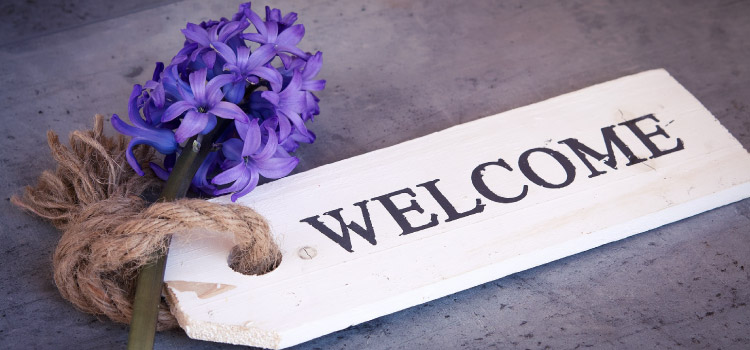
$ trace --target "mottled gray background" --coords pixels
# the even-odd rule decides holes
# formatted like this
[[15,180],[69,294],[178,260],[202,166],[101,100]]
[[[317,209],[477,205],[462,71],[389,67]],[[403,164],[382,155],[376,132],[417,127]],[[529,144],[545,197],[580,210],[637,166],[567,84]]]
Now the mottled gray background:
[[[307,31],[302,48],[323,51],[325,64],[320,76],[328,80],[328,89],[320,94],[322,114],[311,127],[320,137],[314,145],[302,148],[300,171],[388,146],[452,126],[643,70],[665,67],[720,120],[746,148],[750,147],[750,1],[367,1],[275,1],[279,8],[298,11]],[[297,349],[532,348],[572,349],[585,347],[629,349],[642,348],[749,349],[750,340],[750,199],[617,242],[301,344]],[[94,113],[125,113],[131,86],[149,79],[154,61],[170,59],[182,44],[180,30],[187,22],[232,15],[238,1],[179,1],[9,0],[0,4],[0,98],[2,102],[0,147],[0,349],[95,349],[124,347],[128,328],[80,313],[58,295],[51,277],[51,255],[58,233],[47,223],[16,210],[8,199],[53,165],[44,139],[49,128],[63,135],[90,125]],[[190,340],[180,330],[157,334],[156,349],[229,349],[233,346]],[[263,1],[253,7],[262,11]]]

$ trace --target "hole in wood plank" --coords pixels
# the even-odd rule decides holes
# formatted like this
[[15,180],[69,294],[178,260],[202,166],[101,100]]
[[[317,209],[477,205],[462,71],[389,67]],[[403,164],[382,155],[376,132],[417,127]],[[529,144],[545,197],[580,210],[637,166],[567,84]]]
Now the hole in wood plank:
[[279,266],[282,260],[282,255],[278,247],[273,241],[264,245],[257,243],[246,247],[234,246],[231,251],[228,257],[228,263],[230,268],[235,271],[245,275],[262,275],[271,272]]

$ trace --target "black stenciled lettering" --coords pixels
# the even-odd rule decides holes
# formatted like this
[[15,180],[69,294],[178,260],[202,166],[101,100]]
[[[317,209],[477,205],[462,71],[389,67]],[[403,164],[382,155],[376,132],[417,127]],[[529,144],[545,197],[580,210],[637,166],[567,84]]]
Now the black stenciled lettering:
[[627,166],[640,163],[647,160],[642,158],[638,158],[632,151],[614,132],[615,125],[601,128],[601,131],[606,149],[606,154],[602,154],[582,143],[578,139],[570,138],[560,141],[557,143],[567,145],[586,166],[591,173],[588,177],[591,178],[606,173],[606,171],[596,169],[591,163],[586,156],[587,155],[599,161],[601,161],[606,158],[603,163],[613,169],[617,170],[617,161],[614,153],[614,149],[613,145],[617,147],[628,160]]
[[528,191],[528,185],[524,185],[520,195],[513,197],[502,197],[491,190],[483,180],[483,171],[489,166],[499,166],[511,172],[512,168],[502,159],[498,159],[498,162],[489,162],[481,164],[472,171],[471,178],[472,184],[479,193],[486,198],[492,201],[502,203],[511,203],[519,201],[527,195]]
[[[554,150],[547,148],[536,148],[525,151],[519,158],[519,168],[521,171],[529,180],[538,185],[547,188],[562,188],[568,185],[574,181],[576,172],[575,168],[569,159],[562,154]],[[559,184],[554,184],[545,180],[536,173],[531,167],[529,163],[529,156],[535,152],[539,152],[550,155],[556,161],[561,165],[566,173],[566,177],[565,181]]]
[[319,220],[319,215],[303,219],[299,222],[305,222],[309,224],[349,252],[353,252],[349,231],[350,229],[373,245],[377,244],[375,237],[375,233],[372,225],[370,215],[366,205],[368,201],[366,200],[359,202],[353,204],[360,207],[366,228],[363,228],[353,220],[347,225],[341,215],[342,208],[336,209],[323,214],[334,218],[340,223],[341,231],[340,235],[335,232]]
[[650,119],[658,123],[659,121],[652,113],[644,116],[620,123],[619,125],[627,126],[630,130],[648,149],[652,154],[651,159],[656,158],[671,153],[684,149],[684,142],[679,138],[676,139],[676,145],[669,149],[661,149],[652,142],[651,138],[657,136],[662,136],[666,138],[670,138],[666,131],[657,124],[654,132],[646,134],[638,127],[637,123],[646,119]]
[[372,200],[380,201],[383,206],[393,218],[403,231],[400,235],[405,235],[423,230],[438,225],[437,214],[432,213],[430,216],[431,218],[429,222],[420,226],[412,226],[404,214],[411,211],[415,211],[421,214],[424,213],[424,209],[414,200],[410,200],[410,205],[401,209],[392,201],[392,197],[403,194],[407,194],[412,197],[416,197],[415,193],[409,188],[404,189],[387,194],[372,198]]
[[458,212],[448,199],[447,199],[437,187],[436,184],[440,179],[436,179],[425,183],[416,185],[416,186],[425,188],[432,196],[449,217],[444,222],[448,222],[481,212],[484,210],[484,205],[478,197],[476,200],[476,204],[474,208],[463,212]]

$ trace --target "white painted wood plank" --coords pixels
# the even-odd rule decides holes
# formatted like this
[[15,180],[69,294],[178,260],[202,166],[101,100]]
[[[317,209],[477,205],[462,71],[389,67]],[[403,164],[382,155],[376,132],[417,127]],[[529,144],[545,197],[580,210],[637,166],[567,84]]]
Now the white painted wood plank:
[[[328,165],[264,185],[239,203],[251,206],[267,217],[285,255],[277,270],[262,276],[244,276],[229,269],[226,260],[232,245],[230,234],[207,233],[201,238],[173,239],[165,278],[178,320],[189,336],[201,339],[274,348],[290,346],[340,329],[669,223],[750,196],[750,158],[744,149],[692,95],[663,70],[654,70],[619,79],[531,105],[461,125],[421,138]],[[562,188],[547,188],[534,184],[522,174],[518,159],[525,151],[545,147],[568,158],[576,172],[572,182]],[[607,172],[594,177],[581,160],[561,140],[572,138],[604,154],[603,128],[615,125],[613,131],[642,162],[627,167],[628,159],[615,147],[617,170],[588,157],[595,168]],[[377,244],[373,245],[351,231],[351,253],[302,220],[314,216],[340,234],[338,221],[323,213],[340,208],[345,222],[354,221],[365,227],[360,208],[352,204],[366,200]],[[427,224],[435,213],[438,225],[406,235],[377,197],[409,188],[415,196],[403,193],[390,198],[399,208],[407,208],[413,198],[425,212],[409,211],[404,216],[414,226]],[[496,203],[482,196],[472,182],[472,172],[482,163],[495,162],[501,157],[513,170],[489,165],[482,173],[488,188],[502,196],[515,197],[527,185],[527,196],[513,203]],[[530,167],[549,183],[559,184],[571,177],[550,156],[536,151],[529,158]],[[484,207],[480,212],[447,222],[448,214],[422,184],[437,179],[436,186],[458,212],[469,211],[480,200]],[[646,137],[659,150],[675,149],[682,142],[684,148],[656,157],[628,126],[619,124],[653,114],[634,124],[648,135],[661,127],[670,138],[658,135]],[[306,246],[318,253],[311,259],[302,259],[297,252]]]

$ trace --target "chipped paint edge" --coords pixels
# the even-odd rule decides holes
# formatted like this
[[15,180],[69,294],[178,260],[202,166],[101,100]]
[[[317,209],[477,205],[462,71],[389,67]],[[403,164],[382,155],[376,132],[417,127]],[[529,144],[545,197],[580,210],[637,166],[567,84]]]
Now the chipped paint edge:
[[271,349],[280,349],[281,339],[281,335],[277,332],[267,330],[247,325],[228,325],[197,320],[192,318],[184,312],[178,305],[180,305],[180,295],[189,293],[196,294],[193,292],[180,292],[169,286],[169,282],[165,282],[165,287],[164,289],[171,313],[175,316],[180,326],[191,339],[195,339],[226,343],[237,345],[251,345]]

